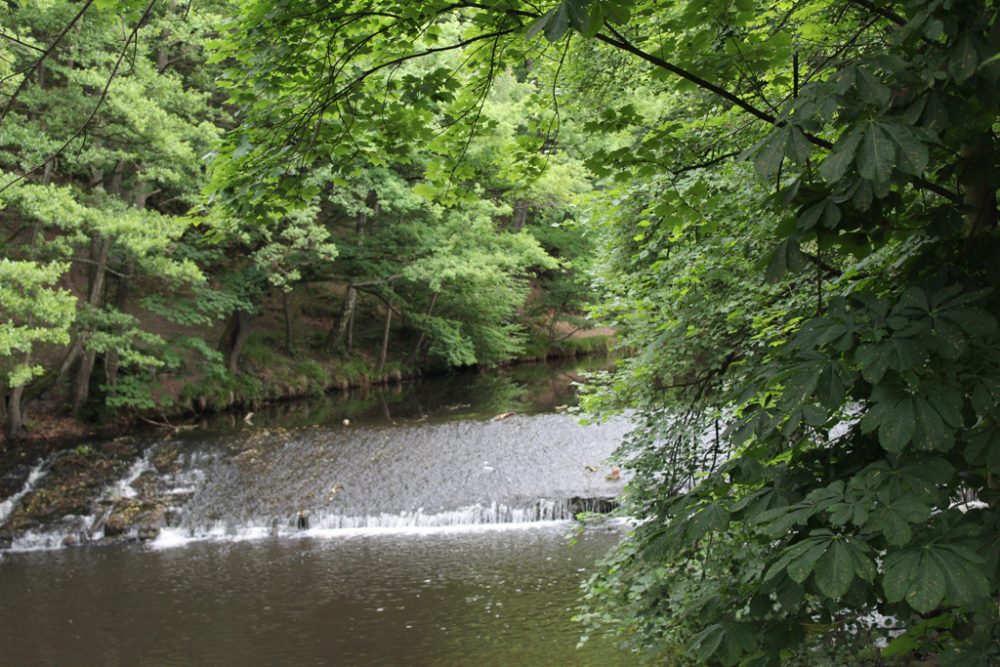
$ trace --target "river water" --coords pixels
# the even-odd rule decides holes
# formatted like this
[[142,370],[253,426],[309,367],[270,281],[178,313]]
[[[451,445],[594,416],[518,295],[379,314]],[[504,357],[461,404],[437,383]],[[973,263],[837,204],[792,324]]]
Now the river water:
[[[476,665],[616,667],[636,662],[599,635],[576,648],[583,629],[574,622],[581,581],[624,531],[621,522],[598,519],[584,527],[571,519],[578,510],[600,509],[624,482],[610,474],[609,457],[629,427],[623,423],[582,426],[571,410],[578,368],[564,365],[506,369],[500,373],[453,376],[345,397],[332,396],[258,412],[248,420],[224,417],[193,431],[156,438],[125,479],[107,492],[132,494],[142,477],[176,500],[169,523],[154,541],[61,549],[59,534],[25,536],[0,557],[0,665]],[[165,447],[178,452],[169,473],[151,471],[151,463]],[[100,539],[100,515],[80,518]],[[499,421],[490,418],[508,411],[515,414]]]

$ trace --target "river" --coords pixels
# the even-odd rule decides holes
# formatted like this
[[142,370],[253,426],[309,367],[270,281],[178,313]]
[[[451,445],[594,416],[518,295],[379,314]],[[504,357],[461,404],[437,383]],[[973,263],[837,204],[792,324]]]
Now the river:
[[[495,665],[611,667],[635,664],[633,658],[599,635],[576,647],[583,629],[574,622],[581,581],[625,530],[618,520],[596,520],[585,527],[572,519],[576,511],[604,509],[624,481],[612,475],[608,458],[628,428],[624,422],[582,426],[572,411],[578,364],[507,368],[494,373],[454,375],[349,395],[332,395],[260,410],[247,419],[223,415],[186,432],[152,436],[124,479],[108,488],[93,513],[63,524],[86,527],[85,540],[102,541],[102,508],[154,486],[173,503],[155,540],[61,549],[67,528],[21,536],[0,558],[0,665]],[[166,451],[175,456],[168,470],[153,465]]]

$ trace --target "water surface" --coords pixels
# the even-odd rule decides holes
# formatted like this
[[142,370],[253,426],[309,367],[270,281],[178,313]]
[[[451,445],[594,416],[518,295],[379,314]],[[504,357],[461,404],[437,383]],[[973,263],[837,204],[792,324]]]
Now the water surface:
[[[468,374],[345,397],[326,397],[256,412],[250,425],[237,418],[219,418],[196,430],[152,439],[150,447],[109,495],[144,494],[154,487],[171,499],[170,524],[154,542],[58,549],[64,534],[28,536],[0,557],[0,665],[477,665],[614,667],[635,662],[600,636],[576,648],[582,629],[573,622],[581,581],[625,530],[619,521],[598,522],[586,529],[571,519],[589,500],[617,494],[624,480],[608,478],[609,457],[628,428],[624,423],[583,426],[567,410],[575,401],[571,382],[581,376],[564,366],[509,370],[497,375]],[[150,467],[167,447],[178,452],[168,473]],[[99,510],[79,522],[100,526]],[[497,422],[490,417],[506,411],[517,414]]]

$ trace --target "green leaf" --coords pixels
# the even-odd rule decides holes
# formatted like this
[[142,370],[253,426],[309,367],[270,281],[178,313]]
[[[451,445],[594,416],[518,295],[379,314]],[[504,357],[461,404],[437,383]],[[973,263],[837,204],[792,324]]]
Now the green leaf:
[[976,72],[979,62],[978,55],[974,38],[969,33],[960,38],[951,51],[951,56],[948,61],[948,67],[949,71],[956,81],[960,83],[968,79]]
[[991,425],[978,428],[968,436],[968,443],[964,451],[964,456],[970,464],[984,466],[995,473],[1000,472],[1000,428]]
[[891,176],[896,157],[896,148],[890,136],[883,128],[881,124],[872,122],[868,125],[857,154],[858,173],[864,178],[878,184],[883,184],[888,182]]
[[920,554],[912,550],[891,553],[885,558],[884,573],[882,583],[887,601],[891,603],[902,601],[906,596],[910,588],[914,571],[920,559]]
[[842,598],[849,589],[855,575],[856,566],[852,548],[856,548],[842,540],[834,539],[815,565],[815,582],[820,591],[826,596],[836,600]]
[[904,546],[909,542],[912,536],[911,524],[922,522],[930,516],[931,508],[914,495],[904,495],[874,509],[871,515],[870,527],[882,533],[889,544],[896,546]]
[[787,145],[787,155],[799,165],[803,165],[807,163],[813,150],[813,146],[800,128],[794,125],[790,127]]
[[944,598],[947,591],[947,581],[938,561],[923,549],[888,554],[885,560],[885,575],[883,579],[883,587],[890,602],[896,602],[904,599],[915,610],[921,613],[925,613],[937,608]]
[[890,89],[871,73],[863,67],[859,69],[859,75],[857,79],[858,91],[863,101],[874,106],[884,107],[888,105],[891,95]]
[[788,238],[779,243],[771,255],[768,262],[765,277],[770,283],[778,280],[788,272],[796,273],[802,270],[805,266],[806,259],[800,248],[798,240],[794,238]]
[[[591,37],[599,31],[603,21],[603,13],[600,9],[600,5],[592,2],[592,0],[563,0],[564,4],[567,8],[572,26],[576,31],[587,37]],[[588,11],[588,5],[594,5]]]
[[913,398],[904,396],[889,409],[879,428],[879,444],[888,452],[898,452],[913,439],[916,429],[916,425],[914,415]]
[[918,137],[912,128],[896,123],[888,123],[883,126],[892,138],[898,150],[898,159],[897,168],[902,172],[916,176],[921,176],[927,167],[929,160],[929,155],[927,147]]
[[947,589],[947,584],[944,573],[938,562],[931,558],[929,554],[921,554],[913,570],[912,580],[909,589],[906,594],[906,601],[917,611],[923,613],[933,610],[942,602]]
[[790,559],[786,568],[789,578],[798,583],[803,583],[813,571],[818,560],[823,556],[827,549],[829,542],[808,542],[800,543],[807,547],[798,551],[795,557]]
[[725,530],[729,523],[729,512],[719,503],[710,503],[693,515],[687,522],[686,535],[689,540],[699,540],[710,532]]
[[855,160],[857,151],[862,139],[863,134],[859,128],[853,127],[842,135],[836,142],[830,155],[820,164],[819,171],[825,181],[830,184],[836,183],[842,179],[850,166]]
[[858,348],[857,357],[861,365],[861,374],[864,380],[875,385],[881,381],[889,367],[892,356],[892,349],[887,345],[864,344]]
[[691,641],[691,645],[694,651],[695,656],[702,664],[707,664],[709,660],[718,650],[725,636],[723,626],[719,624],[714,624],[709,626],[694,636]]
[[750,151],[756,155],[754,162],[754,168],[759,179],[765,182],[770,182],[775,179],[785,154],[785,149],[788,138],[788,129],[780,129],[773,132]]

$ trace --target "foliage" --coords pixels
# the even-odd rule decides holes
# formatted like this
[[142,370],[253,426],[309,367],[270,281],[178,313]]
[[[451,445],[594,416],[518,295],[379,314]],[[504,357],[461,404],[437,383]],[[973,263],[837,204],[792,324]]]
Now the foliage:
[[67,291],[54,286],[67,268],[66,264],[17,261],[0,257],[0,310],[3,314],[3,320],[0,324],[0,368],[5,385],[12,388],[23,385],[45,370],[39,365],[31,362],[32,352],[38,344],[65,344],[68,340],[73,314],[74,300]]
[[[102,3],[46,67],[23,67],[71,21],[72,6],[12,2],[3,27],[20,41],[3,41],[4,90],[32,82],[12,96],[0,125],[0,167],[29,177],[4,193],[6,270],[20,286],[2,294],[8,309],[28,292],[56,301],[5,330],[4,355],[28,353],[36,342],[65,344],[67,326],[56,284],[71,261],[158,283],[141,302],[178,322],[202,326],[230,314],[230,341],[246,340],[247,313],[264,314],[272,293],[282,295],[287,332],[293,330],[287,294],[307,284],[333,285],[344,298],[326,345],[343,339],[361,311],[384,322],[383,347],[393,331],[408,333],[413,351],[455,366],[501,361],[525,349],[521,317],[573,316],[592,285],[604,294],[592,314],[609,322],[632,352],[588,403],[599,414],[629,411],[638,425],[621,451],[635,474],[625,497],[637,527],[590,583],[587,620],[616,625],[626,643],[652,657],[682,664],[743,665],[879,662],[933,655],[939,664],[988,665],[998,661],[1000,364],[998,241],[1000,24],[993,0],[707,0],[700,2],[563,0],[544,3],[250,1],[222,8],[235,14],[205,60],[213,9],[190,24],[133,3]],[[162,342],[143,333],[127,310],[102,293],[79,299],[72,341],[85,355],[116,356],[152,380]],[[259,380],[229,374],[204,353],[205,390],[224,397],[265,395]],[[139,39],[127,74],[115,75],[121,45],[116,10],[136,29],[154,25],[167,52]],[[198,155],[215,154],[205,201],[192,211],[205,176]],[[126,383],[112,399],[144,405],[145,394]],[[215,146],[229,108],[241,121]],[[79,142],[42,170],[34,168],[66,142]],[[532,308],[524,306],[533,282],[547,290]],[[372,366],[357,357],[342,364],[345,373]]]
[[[476,175],[472,140],[495,73],[559,52],[537,74],[555,77],[553,111],[557,120],[590,117],[578,143],[601,190],[590,215],[606,239],[598,278],[613,299],[605,308],[640,355],[623,366],[608,392],[591,403],[604,410],[638,409],[640,426],[625,449],[636,471],[629,506],[642,523],[594,585],[621,605],[626,637],[658,654],[693,664],[768,664],[807,657],[816,637],[834,640],[838,630],[877,611],[907,632],[885,655],[913,650],[937,654],[942,664],[987,664],[998,657],[995,458],[997,311],[997,123],[1000,32],[994,3],[915,0],[908,2],[698,2],[564,0],[542,9],[514,0],[486,5],[386,2],[370,5],[306,3],[338,29],[320,35],[314,12],[288,12],[264,2],[248,4],[230,48],[261,52],[243,95],[249,111],[243,142],[234,145],[231,185],[242,196],[261,177],[292,193],[302,179],[283,167],[291,153],[304,165],[360,151],[374,160],[401,153],[401,135],[473,160],[427,168],[425,193],[446,205],[461,198],[443,176],[466,182]],[[525,175],[542,174],[554,137],[540,125],[511,156]],[[408,63],[457,50],[468,58],[468,70],[406,69]],[[438,138],[421,121],[451,106],[452,125],[474,129]],[[690,563],[702,563],[707,596],[689,586]],[[574,81],[581,102],[573,106],[555,90],[562,81]],[[751,157],[757,185],[731,159]]]

